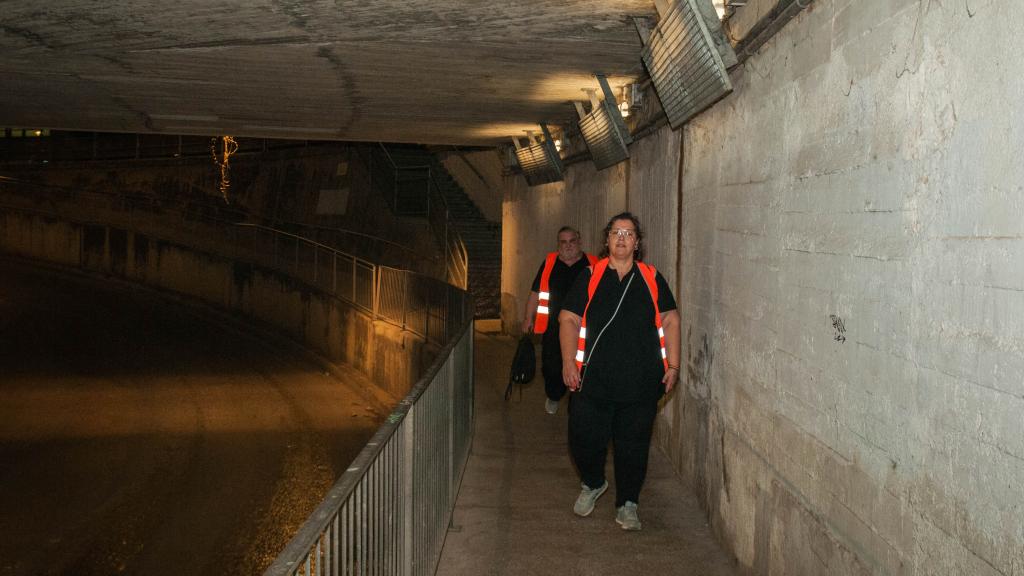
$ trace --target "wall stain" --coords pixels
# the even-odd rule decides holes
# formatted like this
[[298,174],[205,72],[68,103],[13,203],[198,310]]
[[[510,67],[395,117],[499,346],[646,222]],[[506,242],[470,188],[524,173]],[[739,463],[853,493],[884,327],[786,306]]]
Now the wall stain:
[[830,317],[831,323],[834,330],[834,340],[843,344],[846,340],[845,332],[846,332],[845,326],[842,318],[833,314]]
[[695,350],[692,344],[692,329],[687,329],[687,361],[686,365],[688,380],[692,388],[699,398],[707,398],[710,394],[710,386],[711,372],[714,360],[714,353],[709,339],[706,333],[702,336],[700,346]]
[[365,99],[360,94],[354,77],[342,60],[329,46],[322,46],[317,49],[317,57],[322,58],[328,62],[335,71],[342,84],[342,89],[346,100],[349,104],[349,115],[346,121],[337,127],[340,133],[345,134],[360,118]]

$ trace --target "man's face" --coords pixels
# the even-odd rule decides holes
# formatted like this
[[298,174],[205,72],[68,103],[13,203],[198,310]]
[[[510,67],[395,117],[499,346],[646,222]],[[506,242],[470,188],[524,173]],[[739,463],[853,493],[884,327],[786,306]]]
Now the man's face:
[[563,260],[575,260],[580,256],[581,252],[579,237],[577,234],[571,231],[565,231],[558,234],[558,247],[559,257]]

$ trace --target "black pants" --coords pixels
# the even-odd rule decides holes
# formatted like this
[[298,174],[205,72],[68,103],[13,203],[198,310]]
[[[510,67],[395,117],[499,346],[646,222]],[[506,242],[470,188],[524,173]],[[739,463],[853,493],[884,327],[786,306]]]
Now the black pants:
[[657,399],[628,402],[618,402],[590,397],[581,393],[572,397],[569,410],[569,437],[571,453],[583,481],[589,488],[597,488],[605,482],[605,467],[608,443],[612,442],[614,453],[614,469],[616,485],[616,508],[628,501],[639,503],[639,494],[646,476],[650,442],[657,410]]
[[542,336],[542,371],[545,383],[545,391],[548,398],[557,401],[563,397],[567,390],[562,375],[562,362],[557,330],[553,334],[549,331]]

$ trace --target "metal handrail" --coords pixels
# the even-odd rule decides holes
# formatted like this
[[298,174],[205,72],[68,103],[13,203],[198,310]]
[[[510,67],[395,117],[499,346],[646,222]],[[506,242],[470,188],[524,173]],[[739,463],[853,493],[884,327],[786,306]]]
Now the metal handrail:
[[[257,224],[226,221],[206,214],[170,209],[153,212],[143,208],[142,212],[166,219],[170,216],[179,218],[183,221],[201,221],[211,225],[209,232],[219,234],[230,229],[229,238],[234,258],[280,271],[295,276],[315,287],[368,312],[372,318],[400,327],[436,343],[445,341],[431,334],[429,318],[422,322],[409,322],[409,315],[420,310],[381,310],[378,305],[379,295],[380,265],[357,256],[292,233]],[[143,223],[135,216],[141,207],[129,201],[125,206],[103,206],[125,215],[122,222],[89,220],[64,212],[51,205],[43,209],[37,207],[31,208],[5,203],[0,206],[8,209],[52,215],[80,224],[103,225],[121,224],[130,229],[139,229]],[[142,229],[150,237],[172,242],[189,244],[195,249],[210,251],[212,246],[223,245],[224,237],[218,243],[208,238],[206,243],[166,235],[152,229]],[[261,258],[257,248],[258,240],[256,231],[270,235],[274,252],[268,258]],[[80,204],[83,199],[90,196],[124,200],[128,198],[103,193],[77,191],[70,200]],[[241,246],[238,230],[254,230],[251,252],[245,253]],[[319,275],[321,253],[331,259],[331,283]],[[405,275],[423,282],[442,282],[409,270],[387,267],[395,273]],[[351,290],[338,284],[339,273],[338,262],[351,262],[351,270],[345,270],[340,276],[351,278]],[[312,267],[304,266],[300,261],[300,244],[313,250]],[[280,254],[281,239],[295,244],[294,252],[286,255]],[[300,276],[300,271],[310,271],[305,278]],[[368,286],[358,280],[365,277]]]
[[[453,423],[461,416],[463,432],[471,431],[472,411],[472,321],[468,310],[463,312],[464,321],[411,391],[392,412],[270,567],[264,572],[264,576],[360,574],[432,574],[443,542],[443,530],[420,530],[420,534],[412,534],[418,508],[441,503],[443,520],[420,528],[446,527],[469,448],[469,435],[446,438],[444,449],[452,445],[445,479],[424,477],[415,470],[417,449],[416,424],[423,419],[437,420],[440,414],[418,414],[425,404],[420,402],[426,394],[449,392],[448,399],[461,394],[462,406],[454,407],[449,402],[449,432],[454,433]],[[429,495],[445,502],[417,502],[415,483],[444,482],[443,490],[435,490]],[[393,476],[389,485],[373,475],[377,464],[386,458]],[[361,495],[355,512],[358,522],[342,523],[346,510]],[[365,520],[383,509],[391,513],[375,526]],[[465,361],[461,380],[452,375],[457,369],[452,364]],[[413,542],[414,537],[427,541],[417,555]],[[384,536],[369,541],[366,536]]]

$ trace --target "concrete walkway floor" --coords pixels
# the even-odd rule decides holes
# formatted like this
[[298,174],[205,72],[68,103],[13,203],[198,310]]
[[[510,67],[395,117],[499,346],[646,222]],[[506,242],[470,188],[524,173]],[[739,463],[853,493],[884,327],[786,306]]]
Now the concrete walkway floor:
[[608,476],[611,486],[589,518],[578,518],[571,510],[580,486],[568,452],[566,397],[555,416],[544,413],[544,388],[541,374],[520,395],[517,389],[509,402],[502,400],[516,341],[509,337],[476,333],[476,426],[473,446],[438,569],[437,576],[526,575],[600,575],[663,574],[713,576],[737,574],[733,562],[713,538],[690,488],[681,482],[660,450],[652,446],[649,470],[639,509],[643,531],[626,533],[615,523],[614,477],[609,453]]

